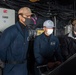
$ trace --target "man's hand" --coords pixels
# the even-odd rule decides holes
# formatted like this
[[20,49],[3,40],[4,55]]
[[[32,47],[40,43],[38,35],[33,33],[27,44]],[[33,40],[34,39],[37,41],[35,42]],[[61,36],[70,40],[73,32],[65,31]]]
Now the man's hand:
[[59,61],[55,61],[57,62],[49,62],[48,65],[49,68],[54,68],[60,65],[62,63]]

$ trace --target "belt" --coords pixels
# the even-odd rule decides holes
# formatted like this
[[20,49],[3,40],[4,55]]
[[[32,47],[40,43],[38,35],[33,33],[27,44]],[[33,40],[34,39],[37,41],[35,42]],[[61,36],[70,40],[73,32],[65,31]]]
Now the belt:
[[4,63],[11,64],[22,64],[26,63],[26,59],[25,61],[7,61]]

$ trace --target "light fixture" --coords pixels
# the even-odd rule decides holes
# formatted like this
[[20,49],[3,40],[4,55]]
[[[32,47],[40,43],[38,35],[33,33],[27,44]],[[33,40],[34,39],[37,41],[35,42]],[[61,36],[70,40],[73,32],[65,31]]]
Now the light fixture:
[[28,0],[31,2],[36,2],[41,0]]

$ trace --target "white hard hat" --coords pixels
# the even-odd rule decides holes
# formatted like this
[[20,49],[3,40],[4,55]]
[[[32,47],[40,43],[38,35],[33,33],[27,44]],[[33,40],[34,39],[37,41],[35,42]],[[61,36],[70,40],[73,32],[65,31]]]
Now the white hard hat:
[[53,28],[54,26],[54,25],[53,21],[49,20],[47,20],[43,23],[43,27],[44,26],[47,28]]

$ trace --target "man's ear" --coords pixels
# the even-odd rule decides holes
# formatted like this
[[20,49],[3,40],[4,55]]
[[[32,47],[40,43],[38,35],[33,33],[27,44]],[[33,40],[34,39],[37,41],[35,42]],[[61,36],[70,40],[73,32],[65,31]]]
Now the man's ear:
[[18,15],[19,20],[23,19],[22,16],[23,15]]
[[21,18],[21,15],[18,15],[18,18]]

